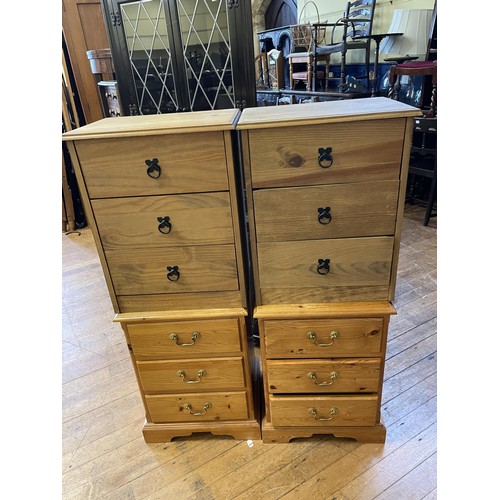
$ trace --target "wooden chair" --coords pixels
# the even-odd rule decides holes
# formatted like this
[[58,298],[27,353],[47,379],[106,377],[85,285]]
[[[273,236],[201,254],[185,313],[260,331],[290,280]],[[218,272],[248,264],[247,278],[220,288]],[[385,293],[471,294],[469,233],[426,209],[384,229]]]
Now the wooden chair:
[[275,49],[271,49],[267,54],[267,66],[269,85],[270,89],[284,89],[284,70],[283,55],[282,51]]
[[[424,97],[424,92],[421,92],[420,98],[419,107],[426,111],[427,116],[432,117],[436,116],[437,112],[437,61],[411,61],[395,65],[390,68],[389,79],[389,86],[388,97],[398,100],[401,83],[401,78],[404,76],[413,77],[417,76],[426,77],[430,77],[432,87],[428,109]],[[422,88],[424,88],[424,82],[422,82]]]
[[[318,62],[326,57],[329,59],[331,54],[339,53],[341,57],[340,64],[340,76],[339,91],[344,91],[346,84],[346,55],[349,50],[364,50],[364,56],[365,74],[358,79],[366,79],[368,89],[369,84],[370,68],[370,50],[371,42],[370,38],[360,39],[354,39],[360,36],[371,36],[376,0],[356,0],[347,3],[346,10],[344,16],[334,23],[319,23],[313,24],[312,68],[311,69],[313,76],[316,70]],[[324,44],[321,40],[320,31],[332,27],[330,38],[330,44]],[[335,42],[335,36],[339,29],[343,30],[340,41]],[[315,85],[313,81],[312,87],[315,91]]]
[[[424,217],[423,225],[427,226],[431,217],[437,216],[437,211],[433,210],[437,197],[437,61],[414,61],[396,65],[390,68],[388,97],[397,100],[399,96],[400,80],[402,76],[415,76],[430,77],[432,86],[429,107],[424,101],[422,91],[419,106],[422,110],[424,117],[415,119],[409,167],[409,179],[406,198],[407,202],[423,201],[426,205],[426,211]],[[430,186],[425,185],[425,179],[430,179]],[[424,193],[425,199],[421,200]]]
[[[325,64],[325,70],[316,69],[314,81],[313,83],[313,54],[309,52],[307,53],[292,53],[288,55],[289,67],[290,88],[293,89],[297,81],[305,81],[306,91],[316,90],[316,82],[319,81],[324,82],[324,88],[328,90],[329,82],[329,70],[328,66],[329,62],[329,56],[318,57],[316,62],[320,61]],[[302,65],[298,67],[297,65]]]
[[267,62],[267,55],[264,53],[260,53],[255,57],[256,77],[256,89],[268,89],[269,87],[268,69]]
[[[329,55],[318,59],[325,63],[325,71],[317,70],[314,79],[312,73],[314,54],[312,50],[313,46],[313,29],[310,22],[304,22],[302,19],[307,6],[312,6],[316,12],[317,23],[320,23],[319,12],[316,4],[312,1],[308,1],[304,5],[299,16],[299,24],[290,26],[291,40],[291,51],[287,57],[289,64],[289,69],[290,89],[294,89],[296,82],[303,81],[307,91],[315,90],[317,80],[321,81],[326,80],[325,88],[328,88],[329,62]],[[314,29],[315,37],[320,40],[324,40],[325,32],[325,28]]]
[[[426,211],[424,217],[423,225],[427,226],[431,217],[437,216],[437,212],[434,208],[437,196],[437,117],[424,117],[415,119],[412,145],[411,150],[409,170],[409,180],[406,201],[412,203],[420,201],[422,194],[428,193],[426,199],[423,200],[426,206]],[[423,185],[426,179],[430,179],[430,186]]]

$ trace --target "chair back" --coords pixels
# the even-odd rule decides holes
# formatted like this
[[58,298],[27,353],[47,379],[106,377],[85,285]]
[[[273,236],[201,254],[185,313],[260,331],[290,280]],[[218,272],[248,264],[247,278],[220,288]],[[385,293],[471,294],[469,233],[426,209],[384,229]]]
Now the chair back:
[[348,21],[346,25],[346,37],[353,38],[356,36],[362,36],[371,35],[372,31],[373,22],[376,0],[356,0],[347,3],[345,18]]
[[[305,2],[301,10],[299,17],[299,24],[289,26],[291,37],[291,52],[310,52],[313,44],[313,28],[310,21],[304,21],[305,12],[307,7],[312,7],[315,12],[316,22],[320,24],[320,17],[318,8],[315,2],[311,0]],[[316,32],[317,43],[323,43],[326,29],[323,27]]]

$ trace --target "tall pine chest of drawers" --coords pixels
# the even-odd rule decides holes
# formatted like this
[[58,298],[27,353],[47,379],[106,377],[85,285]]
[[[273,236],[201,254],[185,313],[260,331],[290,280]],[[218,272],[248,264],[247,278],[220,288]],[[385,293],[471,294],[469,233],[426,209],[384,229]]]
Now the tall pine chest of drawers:
[[265,408],[262,429],[263,442],[286,442],[293,438],[322,434],[353,438],[365,442],[384,442],[386,431],[381,419],[381,398],[389,317],[397,312],[393,307],[408,164],[414,117],[421,115],[419,110],[390,99],[380,97],[287,106],[244,109],[238,123],[245,175],[256,308],[253,315],[258,321],[260,335]]
[[70,150],[89,224],[92,229],[112,303],[128,344],[146,414],[143,436],[147,442],[168,441],[174,437],[199,432],[230,435],[238,439],[260,439],[260,423],[255,411],[252,378],[255,374],[247,332],[248,319],[245,269],[247,260],[242,242],[241,217],[241,193],[238,193],[232,136],[240,111],[228,109],[219,111],[109,118],[88,125],[62,135]]

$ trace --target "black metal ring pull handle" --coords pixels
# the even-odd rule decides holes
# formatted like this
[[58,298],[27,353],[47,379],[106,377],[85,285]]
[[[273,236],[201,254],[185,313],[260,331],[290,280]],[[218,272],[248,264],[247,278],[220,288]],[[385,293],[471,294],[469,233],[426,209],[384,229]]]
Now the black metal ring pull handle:
[[175,282],[179,280],[180,276],[180,272],[178,268],[178,266],[167,266],[168,274],[167,272],[167,277],[169,281]]
[[157,161],[159,161],[156,157],[151,160],[148,159],[144,161],[147,166],[147,175],[151,178],[156,179],[160,177],[161,173],[161,168]]
[[160,233],[164,234],[168,234],[170,233],[172,229],[172,225],[170,221],[170,217],[166,216],[164,217],[157,217],[157,221],[159,222],[158,229]]
[[318,163],[321,168],[329,168],[333,163],[332,151],[332,147],[329,147],[325,148],[318,148]]
[[332,219],[332,216],[330,212],[331,208],[332,207],[321,207],[317,209],[318,213],[318,222],[323,225],[326,225],[330,223]]
[[318,259],[318,261],[317,270],[318,274],[325,275],[329,273],[330,269],[330,259]]

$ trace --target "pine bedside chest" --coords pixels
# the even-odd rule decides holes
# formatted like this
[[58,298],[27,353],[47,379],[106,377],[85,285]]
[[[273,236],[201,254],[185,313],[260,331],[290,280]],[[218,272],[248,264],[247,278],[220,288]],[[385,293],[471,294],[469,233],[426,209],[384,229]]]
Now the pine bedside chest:
[[64,134],[63,139],[68,142],[88,220],[93,232],[117,321],[121,323],[130,352],[147,417],[143,432],[147,442],[169,441],[173,437],[199,432],[230,435],[238,439],[260,439],[260,424],[255,414],[252,386],[251,345],[247,340],[245,266],[240,229],[239,200],[235,178],[232,134],[240,111],[230,109],[215,111],[113,118],[107,118]]
[[386,429],[381,421],[380,409],[389,317],[396,312],[393,306],[408,163],[414,117],[421,114],[420,110],[386,98],[377,97],[296,105],[244,109],[238,123],[245,174],[256,307],[254,315],[258,320],[261,345],[265,408],[262,432],[263,442],[283,442],[320,433],[353,438],[365,442],[384,442]]

